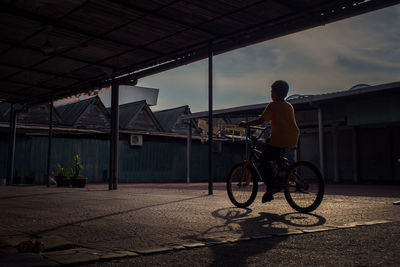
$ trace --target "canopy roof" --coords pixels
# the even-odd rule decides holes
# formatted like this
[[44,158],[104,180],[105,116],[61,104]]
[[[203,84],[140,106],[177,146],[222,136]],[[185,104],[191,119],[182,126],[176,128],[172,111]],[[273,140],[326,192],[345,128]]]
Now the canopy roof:
[[400,0],[355,0],[351,1],[335,0],[149,0],[128,1],[124,0],[72,0],[58,1],[48,0],[20,1],[0,0],[1,13],[0,20],[0,101],[31,104],[40,103],[70,95],[89,91],[110,84],[112,77],[125,84],[134,84],[137,79],[208,57],[211,46],[214,55],[302,30],[400,3]]

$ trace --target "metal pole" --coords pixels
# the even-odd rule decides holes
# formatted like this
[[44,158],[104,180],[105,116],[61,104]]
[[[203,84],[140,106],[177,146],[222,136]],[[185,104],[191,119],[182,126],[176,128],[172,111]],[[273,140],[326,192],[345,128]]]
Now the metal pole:
[[[249,158],[249,154],[248,147],[249,147],[248,140],[249,142],[248,137],[248,131],[250,130],[249,127],[246,127],[245,132],[246,137],[245,138],[245,159],[248,160]],[[249,118],[248,119],[248,114],[246,114],[246,122],[248,122]]]
[[355,183],[359,183],[359,155],[358,151],[359,151],[358,131],[358,127],[356,126],[352,128],[352,142],[353,146],[352,147],[353,165],[353,182]]
[[318,107],[318,125],[319,141],[319,145],[320,163],[320,170],[323,176],[325,176],[324,167],[324,136],[323,119],[323,115],[322,108],[320,107]]
[[190,183],[190,167],[191,155],[192,137],[192,129],[191,120],[189,120],[189,122],[187,131],[187,171],[187,180],[186,178],[187,183]]
[[45,182],[47,187],[49,187],[49,183],[51,168],[51,158],[52,144],[53,126],[53,108],[54,104],[53,99],[52,97],[50,104],[49,102],[49,123],[48,142],[48,154],[47,171],[47,175],[46,180]]
[[339,172],[339,127],[336,123],[333,127],[332,138],[333,136],[333,156],[334,174],[334,182],[337,183],[340,181]]
[[16,139],[16,132],[17,114],[15,110],[14,109],[14,104],[11,104],[10,109],[10,128],[9,126],[10,132],[9,138],[8,153],[8,161],[7,178],[7,182],[8,186],[13,184],[14,164],[15,147]]
[[209,83],[208,86],[208,99],[209,109],[208,120],[209,124],[208,131],[208,139],[209,143],[208,152],[208,191],[209,195],[213,195],[213,166],[212,162],[213,162],[212,156],[213,140],[213,75],[212,77],[213,71],[213,59],[212,44],[209,45],[208,65],[209,69],[208,78]]
[[110,169],[109,186],[109,190],[117,190],[118,180],[118,154],[119,132],[119,86],[113,79],[112,85],[111,108],[111,129],[110,152]]

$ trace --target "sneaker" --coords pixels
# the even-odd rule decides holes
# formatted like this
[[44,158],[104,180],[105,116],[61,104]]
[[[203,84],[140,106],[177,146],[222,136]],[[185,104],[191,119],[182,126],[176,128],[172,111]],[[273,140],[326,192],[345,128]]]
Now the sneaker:
[[272,201],[274,198],[273,194],[269,192],[268,192],[264,193],[264,194],[262,198],[262,203],[264,203]]
[[276,186],[278,187],[273,187],[272,189],[267,191],[263,196],[262,199],[262,203],[265,203],[273,200],[274,198],[273,194],[280,192],[282,188],[282,186]]

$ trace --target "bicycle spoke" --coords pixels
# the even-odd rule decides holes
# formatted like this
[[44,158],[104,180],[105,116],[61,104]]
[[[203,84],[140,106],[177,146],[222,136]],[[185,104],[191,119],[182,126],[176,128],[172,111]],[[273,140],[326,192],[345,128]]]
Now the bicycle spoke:
[[254,183],[253,179],[254,179],[253,175],[251,171],[248,167],[248,164],[244,164],[237,166],[232,170],[227,182],[227,186],[228,194],[231,200],[236,206],[241,207],[245,207],[251,204],[254,200],[258,185]]
[[295,163],[288,174],[285,185],[285,196],[291,206],[295,209],[299,211],[308,212],[315,209],[318,206],[322,199],[323,193],[323,183],[322,178],[319,172],[312,164],[305,162],[299,162]]

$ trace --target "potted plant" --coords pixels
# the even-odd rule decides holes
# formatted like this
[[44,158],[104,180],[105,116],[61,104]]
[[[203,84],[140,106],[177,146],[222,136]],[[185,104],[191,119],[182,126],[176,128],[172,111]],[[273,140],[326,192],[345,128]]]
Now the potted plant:
[[69,186],[70,186],[70,180],[68,177],[68,172],[67,168],[63,167],[62,166],[61,164],[57,163],[56,166],[56,175],[55,177],[57,184],[58,187]]
[[81,161],[79,154],[76,154],[74,157],[71,170],[72,175],[71,177],[71,181],[72,187],[85,187],[87,179],[82,176],[81,175],[80,173],[83,166],[80,161]]
[[25,180],[27,184],[33,184],[35,180],[35,171],[32,169],[31,168],[27,174],[26,176],[25,174]]

